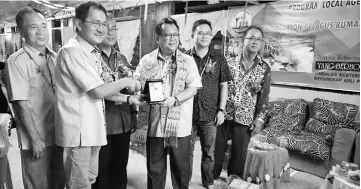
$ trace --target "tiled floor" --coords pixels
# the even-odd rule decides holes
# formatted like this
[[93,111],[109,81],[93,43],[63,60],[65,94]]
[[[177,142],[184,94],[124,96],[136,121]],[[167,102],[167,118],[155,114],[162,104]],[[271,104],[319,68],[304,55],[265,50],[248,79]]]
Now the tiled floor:
[[[128,189],[145,189],[146,187],[147,174],[146,173],[146,160],[144,156],[136,152],[131,150],[129,159],[128,170]],[[8,157],[9,157],[10,164],[14,189],[23,189],[22,183],[21,168],[20,152],[17,146],[17,140],[16,131],[13,129],[12,131],[11,142],[13,146],[9,151]],[[285,183],[281,184],[279,189],[318,189],[324,179],[305,173],[300,172],[292,175],[290,183]],[[192,180],[190,184],[190,189],[203,189],[201,182],[200,163],[201,157],[201,153],[199,141],[196,142],[194,157],[194,163]],[[217,189],[223,189],[228,188],[223,180],[216,180],[215,183]],[[172,188],[170,176],[169,165],[168,166],[168,172],[166,184],[166,189],[170,189]],[[221,177],[225,178],[227,173],[223,172]]]

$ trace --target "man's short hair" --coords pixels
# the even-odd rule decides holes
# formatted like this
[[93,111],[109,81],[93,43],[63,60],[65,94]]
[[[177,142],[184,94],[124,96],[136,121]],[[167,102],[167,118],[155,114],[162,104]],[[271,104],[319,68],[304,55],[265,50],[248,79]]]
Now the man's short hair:
[[75,18],[76,18],[82,21],[86,21],[85,20],[88,16],[89,11],[91,7],[92,7],[101,11],[103,11],[107,16],[106,8],[105,10],[104,6],[99,3],[91,1],[87,1],[89,2],[82,3],[76,7],[75,12]]
[[30,7],[26,7],[22,9],[17,13],[17,14],[15,19],[17,26],[19,29],[23,29],[23,25],[25,17],[28,14],[35,13],[39,13],[44,16],[45,19],[45,15],[38,9]]
[[203,24],[207,24],[210,28],[212,30],[211,22],[205,19],[201,19],[196,21],[195,21],[192,27],[192,33],[193,35],[195,31],[198,26]]
[[169,17],[165,18],[163,18],[161,22],[158,23],[155,27],[155,32],[157,35],[161,35],[162,33],[162,25],[165,24],[174,24],[177,28],[179,31],[179,25],[178,27],[177,21]]
[[264,33],[261,27],[253,25],[252,25],[248,27],[244,32],[242,37],[244,40],[250,30],[253,29],[259,30],[261,32],[262,36],[262,39],[264,37]]

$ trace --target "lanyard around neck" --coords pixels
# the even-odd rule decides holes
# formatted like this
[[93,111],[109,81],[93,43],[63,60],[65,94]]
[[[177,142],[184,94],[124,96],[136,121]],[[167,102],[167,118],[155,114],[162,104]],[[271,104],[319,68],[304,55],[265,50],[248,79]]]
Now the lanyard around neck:
[[[44,71],[41,71],[41,75],[44,77],[46,82],[50,85],[51,85],[51,87],[55,95],[54,81],[53,83],[52,73],[49,66],[47,55],[46,54],[44,55],[46,60],[45,63],[49,73],[50,77],[50,83],[48,80],[45,76],[44,73]],[[25,51],[33,62],[36,64],[38,69],[40,70],[41,67],[40,66],[32,57],[26,50]]]
[[206,61],[200,75],[201,79],[203,75],[206,68],[209,63],[210,59],[209,55],[207,58],[207,61]]

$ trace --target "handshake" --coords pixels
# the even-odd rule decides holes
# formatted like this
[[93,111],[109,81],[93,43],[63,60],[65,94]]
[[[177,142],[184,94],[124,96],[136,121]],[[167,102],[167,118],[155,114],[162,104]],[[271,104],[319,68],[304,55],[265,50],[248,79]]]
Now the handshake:
[[141,89],[141,85],[140,81],[134,78],[125,78],[122,80],[126,79],[128,81],[124,81],[127,83],[127,87],[126,87],[129,92],[139,92]]
[[122,86],[127,90],[128,94],[132,94],[133,95],[128,95],[127,99],[118,98],[121,92],[113,95],[115,99],[111,99],[116,102],[115,103],[116,105],[121,104],[126,102],[127,104],[132,105],[141,105],[144,103],[144,99],[145,95],[141,94],[137,94],[141,89],[141,82],[138,80],[134,78],[123,78],[115,82],[121,83],[123,84]]

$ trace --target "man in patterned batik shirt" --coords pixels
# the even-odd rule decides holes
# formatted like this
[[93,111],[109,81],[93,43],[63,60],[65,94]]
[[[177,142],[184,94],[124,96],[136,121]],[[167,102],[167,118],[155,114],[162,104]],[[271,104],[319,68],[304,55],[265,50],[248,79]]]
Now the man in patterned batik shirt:
[[[201,19],[194,22],[192,29],[192,34],[195,44],[194,48],[190,49],[185,53],[192,56],[197,64],[199,73],[202,79],[203,88],[199,89],[194,98],[193,109],[193,128],[191,142],[191,169],[192,171],[193,159],[193,154],[196,136],[199,135],[200,139],[202,155],[201,162],[201,168],[202,182],[203,186],[210,189],[214,188],[213,175],[214,159],[215,137],[216,139],[217,126],[223,124],[228,91],[228,84],[227,82],[231,80],[230,72],[226,61],[223,55],[218,55],[209,47],[212,39],[212,30],[211,23],[207,20]],[[190,176],[190,181],[191,179],[192,173]]]
[[263,38],[263,33],[262,29],[256,26],[251,26],[244,31],[243,38],[244,47],[242,52],[237,57],[228,59],[228,64],[234,81],[229,82],[229,90],[226,108],[226,119],[225,123],[217,129],[215,156],[214,178],[218,178],[221,172],[225,152],[227,149],[227,141],[230,133],[232,133],[232,139],[231,156],[229,160],[227,171],[229,175],[236,175],[242,178],[247,154],[247,149],[251,136],[259,132],[263,126],[266,106],[268,103],[268,97],[270,90],[270,83],[271,79],[269,66],[258,54],[262,46]]
[[[107,145],[101,147],[99,154],[99,172],[96,181],[92,186],[93,189],[126,189],[127,185],[127,166],[128,162],[130,137],[131,131],[135,131],[137,122],[137,114],[136,105],[129,103],[134,103],[135,97],[141,97],[138,95],[134,96],[130,96],[130,90],[124,89],[120,92],[125,96],[129,97],[130,102],[114,102],[105,97],[105,112],[107,135]],[[133,72],[124,55],[114,49],[114,45],[117,41],[117,30],[115,21],[111,17],[107,17],[107,22],[108,28],[107,33],[103,41],[98,46],[101,51],[101,55],[103,59],[103,72],[101,75],[105,82],[111,82],[126,77],[132,77]]]

